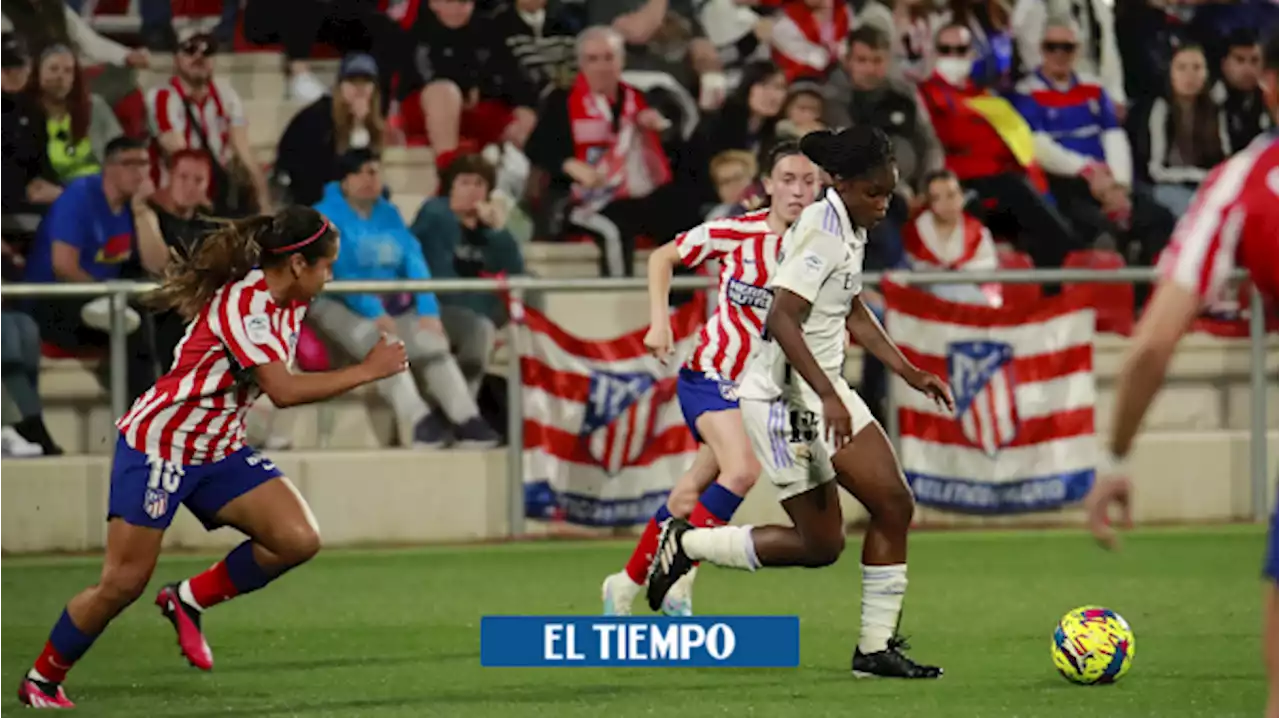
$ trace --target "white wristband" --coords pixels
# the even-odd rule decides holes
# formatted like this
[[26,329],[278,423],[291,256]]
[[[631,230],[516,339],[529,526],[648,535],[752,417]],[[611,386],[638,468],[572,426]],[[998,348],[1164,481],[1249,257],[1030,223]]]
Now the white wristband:
[[1128,463],[1127,458],[1118,456],[1108,449],[1100,449],[1097,469],[1098,473],[1108,475],[1122,475],[1127,474],[1128,468]]

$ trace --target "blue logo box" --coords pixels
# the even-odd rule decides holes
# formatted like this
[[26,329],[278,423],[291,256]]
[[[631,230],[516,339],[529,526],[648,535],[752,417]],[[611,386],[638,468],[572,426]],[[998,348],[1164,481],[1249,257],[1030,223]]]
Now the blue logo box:
[[481,623],[481,665],[487,667],[725,667],[730,668],[797,667],[799,663],[799,619],[793,616],[704,616],[684,618],[650,617],[516,616],[485,616]]

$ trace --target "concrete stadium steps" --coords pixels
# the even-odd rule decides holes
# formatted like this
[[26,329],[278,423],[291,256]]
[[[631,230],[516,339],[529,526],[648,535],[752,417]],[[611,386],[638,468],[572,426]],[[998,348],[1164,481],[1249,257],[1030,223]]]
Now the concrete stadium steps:
[[[1216,437],[1227,432],[1249,432],[1251,392],[1248,383],[1248,342],[1195,335],[1185,339],[1171,367],[1170,379],[1146,419],[1145,431],[1159,434],[1200,432]],[[279,413],[277,427],[299,450],[316,448],[352,450],[409,445],[408,427],[397,427],[393,414],[371,388],[362,388],[320,405],[294,408]],[[100,390],[90,366],[75,360],[44,360],[41,382],[50,432],[72,454],[110,454],[116,436],[106,394]],[[618,335],[616,316],[634,317],[629,326],[641,326],[645,315],[643,293],[577,295],[559,294],[548,297],[548,313],[588,339]],[[1095,359],[1098,393],[1096,424],[1099,433],[1110,427],[1114,393],[1114,378],[1123,354],[1124,340],[1106,335],[1099,337]],[[1277,429],[1278,389],[1274,376],[1279,362],[1274,339],[1268,353],[1268,370],[1272,377],[1267,392],[1269,428]],[[861,350],[851,348],[845,374],[855,386],[861,375]],[[264,438],[267,413],[254,412],[250,418],[250,434],[257,440]],[[505,342],[498,349],[491,372],[502,375],[509,363],[509,348]]]

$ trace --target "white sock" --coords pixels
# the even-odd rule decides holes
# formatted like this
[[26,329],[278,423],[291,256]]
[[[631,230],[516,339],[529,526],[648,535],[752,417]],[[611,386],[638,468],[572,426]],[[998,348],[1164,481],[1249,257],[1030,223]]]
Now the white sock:
[[35,668],[31,668],[27,674],[27,679],[44,683],[54,683],[51,681],[38,672]]
[[687,531],[682,537],[682,545],[686,554],[695,561],[708,561],[719,566],[743,569],[753,571],[760,567],[760,562],[756,556],[750,526],[723,526],[712,528],[698,528]]
[[183,580],[178,587],[178,594],[181,601],[189,606],[199,612],[203,612],[204,608],[195,600],[189,584],[189,580]]
[[862,624],[859,649],[865,654],[886,650],[889,640],[895,633],[907,584],[906,564],[883,566],[862,566]]

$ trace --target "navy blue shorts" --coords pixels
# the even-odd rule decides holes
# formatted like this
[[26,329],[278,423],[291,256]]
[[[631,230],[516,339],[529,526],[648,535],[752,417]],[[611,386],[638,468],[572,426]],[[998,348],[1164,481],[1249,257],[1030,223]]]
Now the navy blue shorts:
[[1273,510],[1269,525],[1267,537],[1267,544],[1263,571],[1264,577],[1274,583],[1278,583],[1278,557],[1280,533],[1278,529],[1278,511]]
[[702,373],[686,368],[680,368],[677,381],[677,395],[684,418],[694,438],[700,443],[704,442],[696,427],[696,421],[703,414],[710,412],[739,409],[739,404],[736,392],[736,386],[733,382],[721,379],[711,378]]
[[108,519],[117,517],[132,525],[165,530],[171,523],[179,505],[183,504],[210,530],[220,526],[214,517],[227,503],[271,479],[282,476],[282,472],[268,459],[247,446],[216,462],[197,465],[180,465],[145,454],[129,446],[122,435],[118,440],[111,471]]

